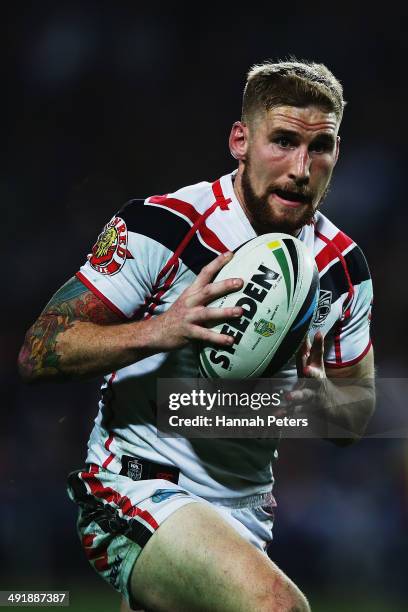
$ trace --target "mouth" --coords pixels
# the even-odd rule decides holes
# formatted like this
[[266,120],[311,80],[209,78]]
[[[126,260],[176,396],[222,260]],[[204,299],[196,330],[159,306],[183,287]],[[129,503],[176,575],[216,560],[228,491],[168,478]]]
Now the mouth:
[[295,208],[299,207],[304,204],[310,204],[312,199],[311,197],[301,193],[295,191],[279,189],[275,189],[272,193],[276,200],[277,200],[282,204],[289,207]]

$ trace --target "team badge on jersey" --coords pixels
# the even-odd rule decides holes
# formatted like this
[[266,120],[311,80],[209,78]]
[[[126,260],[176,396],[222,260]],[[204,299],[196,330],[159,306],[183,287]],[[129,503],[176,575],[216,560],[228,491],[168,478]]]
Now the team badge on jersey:
[[98,237],[97,241],[92,248],[92,254],[87,255],[91,266],[100,273],[108,275],[113,275],[120,271],[127,259],[133,259],[133,257],[127,248],[128,233],[125,221],[119,217],[114,217],[104,228],[102,232]]
[[315,316],[312,325],[315,326],[321,326],[329,315],[331,309],[332,299],[332,292],[328,290],[324,290],[320,289],[319,298]]

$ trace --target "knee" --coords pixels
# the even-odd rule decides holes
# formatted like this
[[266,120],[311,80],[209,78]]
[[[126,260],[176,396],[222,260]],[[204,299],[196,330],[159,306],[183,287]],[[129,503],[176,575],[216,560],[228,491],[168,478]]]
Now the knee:
[[311,612],[311,608],[306,598],[303,594],[304,593],[299,592],[296,597],[291,607],[288,608],[287,612]]
[[311,612],[311,608],[304,594],[292,583],[285,586],[286,588],[279,590],[273,589],[272,591],[262,598],[262,602],[255,608],[261,612]]

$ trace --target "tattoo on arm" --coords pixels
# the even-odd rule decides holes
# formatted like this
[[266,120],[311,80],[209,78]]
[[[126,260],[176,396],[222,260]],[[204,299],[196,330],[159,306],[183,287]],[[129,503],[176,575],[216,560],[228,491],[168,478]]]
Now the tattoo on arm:
[[105,325],[118,323],[122,320],[114,313],[96,296],[83,285],[77,278],[73,277],[55,293],[27,334],[19,358],[20,369],[24,378],[36,379],[41,371],[46,371],[60,380],[66,379],[60,365],[61,356],[57,351],[56,345],[59,334],[72,327],[76,321],[92,322],[101,325]]
[[121,322],[121,318],[108,308],[100,299],[84,286],[75,276],[56,292],[44,309],[40,316],[48,316],[50,315],[66,317],[69,321],[78,321],[76,320],[91,322],[103,325]]
[[61,317],[41,315],[30,329],[26,336],[25,341],[20,353],[19,360],[20,369],[24,378],[34,380],[38,378],[40,373],[46,371],[53,374],[58,378],[63,379],[60,363],[60,356],[56,349],[57,338],[60,333],[72,327],[73,322],[69,323],[65,317]]

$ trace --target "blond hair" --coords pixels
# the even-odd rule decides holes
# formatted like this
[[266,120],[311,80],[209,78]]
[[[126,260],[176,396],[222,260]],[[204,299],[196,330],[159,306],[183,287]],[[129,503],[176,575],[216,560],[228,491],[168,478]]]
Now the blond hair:
[[267,62],[252,66],[248,73],[243,95],[242,116],[242,122],[250,123],[261,111],[266,111],[274,107],[283,105],[301,107],[315,105],[327,112],[334,112],[340,124],[346,102],[343,98],[343,88],[339,81],[325,65],[304,60],[299,61],[292,57],[289,61]]

